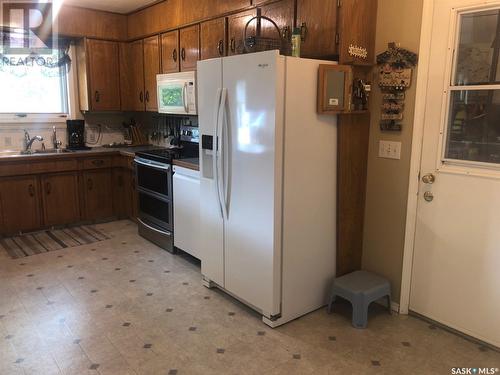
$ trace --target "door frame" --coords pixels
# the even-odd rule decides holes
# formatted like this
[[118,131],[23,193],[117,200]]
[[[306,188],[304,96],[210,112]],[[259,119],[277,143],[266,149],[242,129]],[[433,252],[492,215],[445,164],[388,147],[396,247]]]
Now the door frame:
[[414,116],[412,138],[412,146],[410,160],[410,167],[407,206],[407,211],[405,223],[405,236],[403,254],[400,300],[399,309],[399,314],[408,314],[410,297],[415,238],[416,231],[419,184],[419,179],[424,134],[425,112],[427,97],[427,88],[429,75],[430,55],[430,49],[432,38],[432,28],[434,12],[434,7],[433,0],[423,0],[423,6],[422,19],[419,48],[419,62],[416,85],[416,95]]
[[427,100],[427,88],[429,76],[430,64],[430,50],[432,38],[432,31],[434,11],[434,0],[423,0],[422,24],[421,29],[419,49],[420,52],[416,91],[415,111],[412,137],[412,144],[408,190],[407,209],[405,224],[405,235],[403,255],[399,314],[408,314],[410,298],[413,261],[415,249],[415,242],[420,181],[420,171],[424,136],[425,112]]

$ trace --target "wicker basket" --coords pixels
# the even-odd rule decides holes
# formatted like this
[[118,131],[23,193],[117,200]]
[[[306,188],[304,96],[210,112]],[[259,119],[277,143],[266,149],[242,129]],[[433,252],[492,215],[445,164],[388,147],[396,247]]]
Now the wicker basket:
[[[265,16],[257,15],[249,20],[246,25],[244,31],[244,52],[247,53],[259,52],[271,50],[279,50],[282,55],[291,55],[292,48],[291,43],[287,38],[283,37],[280,29],[276,23],[271,19]],[[248,27],[255,20],[259,21],[264,20],[270,22],[277,32],[277,38],[264,37],[260,35],[260,29],[259,27],[255,36],[248,36]]]

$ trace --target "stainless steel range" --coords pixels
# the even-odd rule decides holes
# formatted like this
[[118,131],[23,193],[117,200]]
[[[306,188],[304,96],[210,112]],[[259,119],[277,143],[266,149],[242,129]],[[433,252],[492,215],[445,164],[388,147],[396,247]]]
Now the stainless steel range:
[[198,157],[198,138],[191,136],[187,137],[187,134],[197,133],[197,128],[191,127],[181,127],[178,143],[180,147],[171,149],[164,148],[136,153],[135,161],[139,211],[138,217],[139,225],[139,234],[167,251],[174,253],[173,236],[174,236],[172,179],[173,175],[172,160],[178,159]]

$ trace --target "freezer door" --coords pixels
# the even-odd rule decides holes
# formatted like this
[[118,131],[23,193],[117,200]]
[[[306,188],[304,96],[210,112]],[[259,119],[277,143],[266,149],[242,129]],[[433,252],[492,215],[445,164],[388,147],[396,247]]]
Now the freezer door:
[[224,274],[223,219],[217,182],[216,157],[218,139],[216,135],[218,114],[220,107],[220,99],[222,88],[222,60],[218,59],[200,61],[197,68],[198,76],[198,104],[200,139],[200,253],[202,275],[207,279],[219,285],[224,288]]
[[280,312],[281,292],[281,205],[284,81],[284,59],[275,51],[266,52],[223,58],[223,85],[227,92],[227,98],[224,104],[221,136],[222,140],[221,160],[223,209],[227,214],[224,231],[225,255],[225,288],[234,295],[260,311],[266,316],[277,316]]

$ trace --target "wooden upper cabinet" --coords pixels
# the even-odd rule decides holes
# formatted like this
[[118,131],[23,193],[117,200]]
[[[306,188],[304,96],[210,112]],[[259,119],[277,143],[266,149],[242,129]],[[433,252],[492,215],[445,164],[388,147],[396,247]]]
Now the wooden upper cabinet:
[[226,18],[224,17],[201,23],[200,37],[201,43],[201,60],[225,56],[227,51],[226,24]]
[[97,111],[107,111],[120,110],[120,94],[119,71],[119,46],[117,42],[89,39],[87,42],[87,71],[89,78],[87,82],[90,110]]
[[[342,0],[339,10],[339,32],[340,42],[339,53],[340,57],[338,61],[342,64],[371,65],[375,63],[375,39],[377,11],[377,0]],[[359,52],[360,48],[367,56],[359,56],[354,52]]]
[[125,111],[144,111],[145,106],[144,101],[144,69],[143,46],[143,41],[139,40],[131,43],[120,43],[120,73],[121,95],[121,109]]
[[144,40],[144,85],[145,95],[144,95],[146,111],[158,111],[156,87],[156,75],[160,73],[160,55],[159,36],[154,36]]
[[179,59],[180,61],[179,46],[179,31],[176,30],[169,32],[160,35],[161,41],[161,73],[172,73],[179,72],[180,68]]
[[200,29],[199,25],[194,25],[189,27],[181,29],[179,38],[180,54],[180,71],[191,71],[196,70],[196,64],[199,59],[199,55],[200,51],[199,44]]
[[337,0],[297,0],[297,27],[301,27],[304,39],[301,44],[301,56],[304,57],[316,58],[320,57],[325,58],[332,58],[338,54],[336,41],[337,27]]
[[[256,14],[256,10],[251,10],[231,15],[228,18],[227,23],[228,33],[228,55],[240,54],[244,52],[244,35],[245,27],[249,20],[253,18]],[[249,25],[248,32],[249,36],[255,35],[255,22],[253,22]]]
[[78,222],[80,219],[79,194],[78,185],[78,178],[75,172],[61,174],[47,175],[41,177],[42,196],[44,223],[45,226],[52,226]]
[[2,220],[2,225],[0,229],[0,234],[13,234],[22,231],[27,231],[36,229],[40,227],[39,192],[37,180],[35,176],[4,179],[0,182],[0,216]]
[[261,35],[265,37],[274,38],[285,37],[290,41],[294,26],[295,0],[283,0],[278,2],[265,5],[261,7],[261,15],[272,19],[277,25],[279,29],[279,33],[273,25],[269,21],[263,20],[261,22]]

